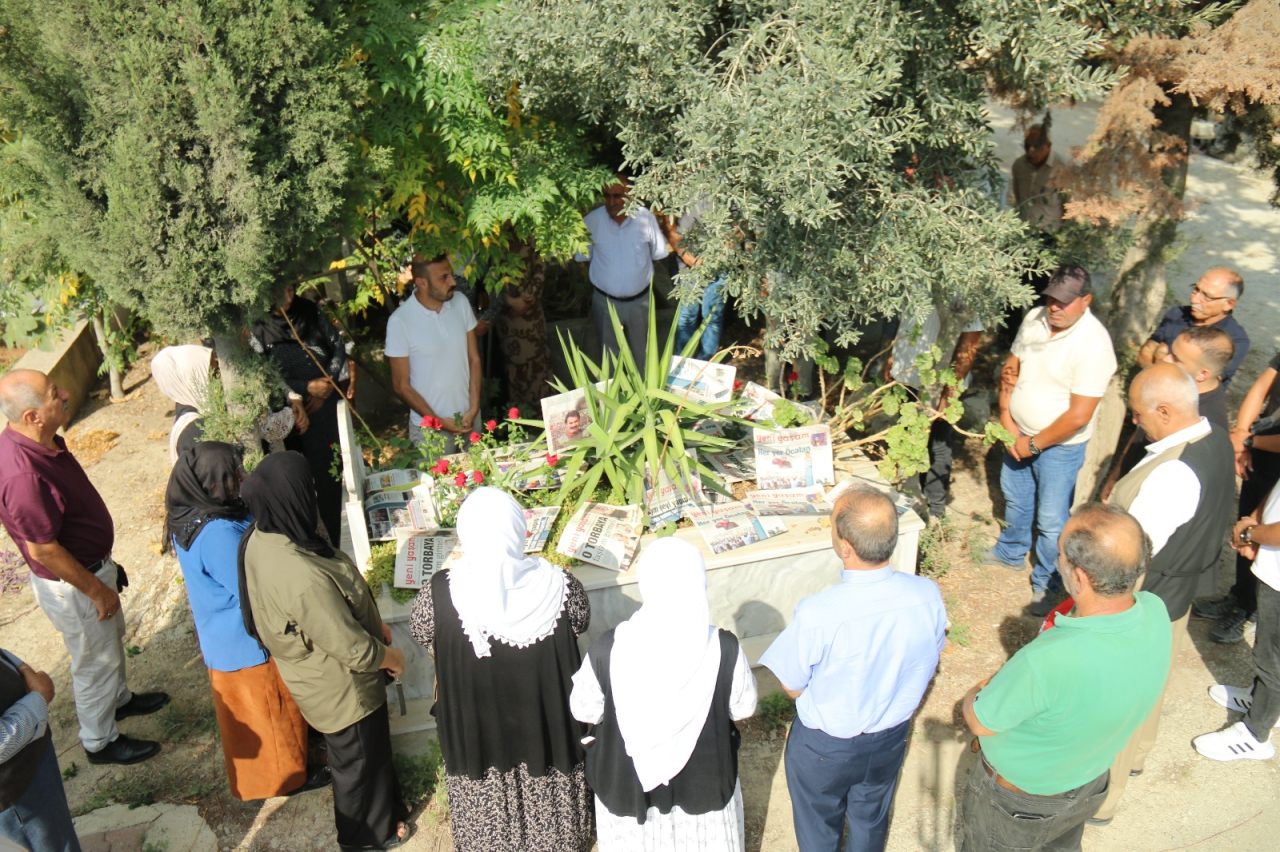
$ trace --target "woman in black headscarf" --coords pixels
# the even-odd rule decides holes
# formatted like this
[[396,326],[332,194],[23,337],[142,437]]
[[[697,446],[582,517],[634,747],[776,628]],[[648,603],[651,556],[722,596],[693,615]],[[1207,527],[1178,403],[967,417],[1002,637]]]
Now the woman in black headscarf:
[[199,441],[177,458],[166,492],[167,540],[175,550],[182,571],[202,654],[209,672],[231,794],[244,801],[284,795],[327,785],[329,771],[324,767],[307,776],[307,727],[276,667],[262,646],[245,632],[241,612],[237,564],[238,545],[251,520],[239,495],[243,473],[239,451],[228,443]]
[[334,382],[346,380],[346,399],[354,396],[353,376],[343,340],[337,329],[313,301],[296,297],[293,284],[283,288],[279,305],[269,316],[253,324],[250,337],[251,347],[271,360],[292,392],[300,395],[310,423],[304,432],[296,430],[285,441],[286,448],[300,452],[307,458],[316,490],[319,514],[331,543],[339,542],[343,493],[341,479],[332,472],[334,456],[333,446],[339,441],[337,406],[339,395],[334,388]]
[[401,845],[410,834],[407,815],[393,771],[384,671],[398,677],[405,667],[402,651],[390,646],[390,631],[383,625],[370,589],[348,556],[333,548],[318,535],[316,500],[307,461],[295,452],[270,454],[245,481],[240,491],[254,518],[240,545],[239,566],[245,629],[270,651],[284,680],[307,721],[326,736],[332,777],[338,841],[343,850],[388,849]]

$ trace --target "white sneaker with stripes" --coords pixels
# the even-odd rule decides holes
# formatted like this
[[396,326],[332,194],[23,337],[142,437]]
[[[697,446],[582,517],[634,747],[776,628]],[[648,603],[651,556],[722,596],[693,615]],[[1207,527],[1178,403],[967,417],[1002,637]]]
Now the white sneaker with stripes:
[[1264,760],[1272,758],[1276,752],[1275,746],[1270,742],[1258,742],[1242,721],[1235,724],[1223,730],[1202,735],[1193,739],[1193,746],[1202,756],[1219,761],[1229,761],[1245,759]]
[[[1243,713],[1247,713],[1252,703],[1252,689],[1219,684],[1210,687],[1208,691],[1211,699],[1228,710]],[[1280,719],[1275,723],[1274,728],[1280,728]]]

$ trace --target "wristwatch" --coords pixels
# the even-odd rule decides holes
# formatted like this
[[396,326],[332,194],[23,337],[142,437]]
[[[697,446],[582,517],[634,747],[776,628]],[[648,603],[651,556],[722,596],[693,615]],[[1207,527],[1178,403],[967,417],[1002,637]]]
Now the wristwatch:
[[1253,544],[1251,532],[1254,525],[1250,525],[1241,531],[1239,538],[1241,543],[1247,545]]
[[1252,450],[1254,443],[1254,438],[1255,436],[1251,434],[1244,439],[1242,443],[1245,449]]
[[1038,455],[1042,452],[1036,445],[1034,436],[1029,438],[1029,449],[1033,455]]

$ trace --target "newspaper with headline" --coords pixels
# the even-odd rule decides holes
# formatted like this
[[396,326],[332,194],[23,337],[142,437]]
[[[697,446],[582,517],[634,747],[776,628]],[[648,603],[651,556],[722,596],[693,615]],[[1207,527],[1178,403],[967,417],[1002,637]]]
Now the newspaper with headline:
[[734,501],[720,503],[690,506],[687,511],[687,517],[693,522],[713,553],[721,553],[754,544],[769,537],[787,532],[785,522],[775,517],[758,517],[745,503]]
[[576,511],[562,530],[556,550],[563,555],[602,567],[623,572],[628,570],[637,550],[642,530],[642,509],[638,506],[612,506],[607,504],[586,502]]
[[754,429],[756,479],[759,489],[766,490],[803,488],[821,484],[834,485],[834,463],[829,426],[817,425],[772,431],[759,428]]
[[736,366],[677,356],[673,356],[666,383],[666,390],[695,402],[715,405],[729,402],[732,396],[736,372]]
[[763,516],[809,514],[829,514],[832,506],[826,501],[824,488],[819,485],[793,489],[758,490],[745,495],[745,501],[755,514]]
[[395,563],[393,585],[398,588],[421,589],[436,571],[449,567],[462,556],[456,535],[449,533],[418,533],[399,536]]

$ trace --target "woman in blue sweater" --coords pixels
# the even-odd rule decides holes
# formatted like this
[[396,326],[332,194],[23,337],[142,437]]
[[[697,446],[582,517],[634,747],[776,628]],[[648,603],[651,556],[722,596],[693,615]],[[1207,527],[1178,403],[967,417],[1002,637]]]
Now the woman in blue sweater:
[[203,658],[208,668],[231,793],[241,800],[269,798],[324,786],[329,779],[327,766],[307,776],[307,726],[268,653],[245,631],[241,614],[236,555],[242,534],[252,520],[239,494],[243,473],[239,451],[227,443],[206,441],[184,451],[175,464],[166,492],[167,532],[181,567]]

